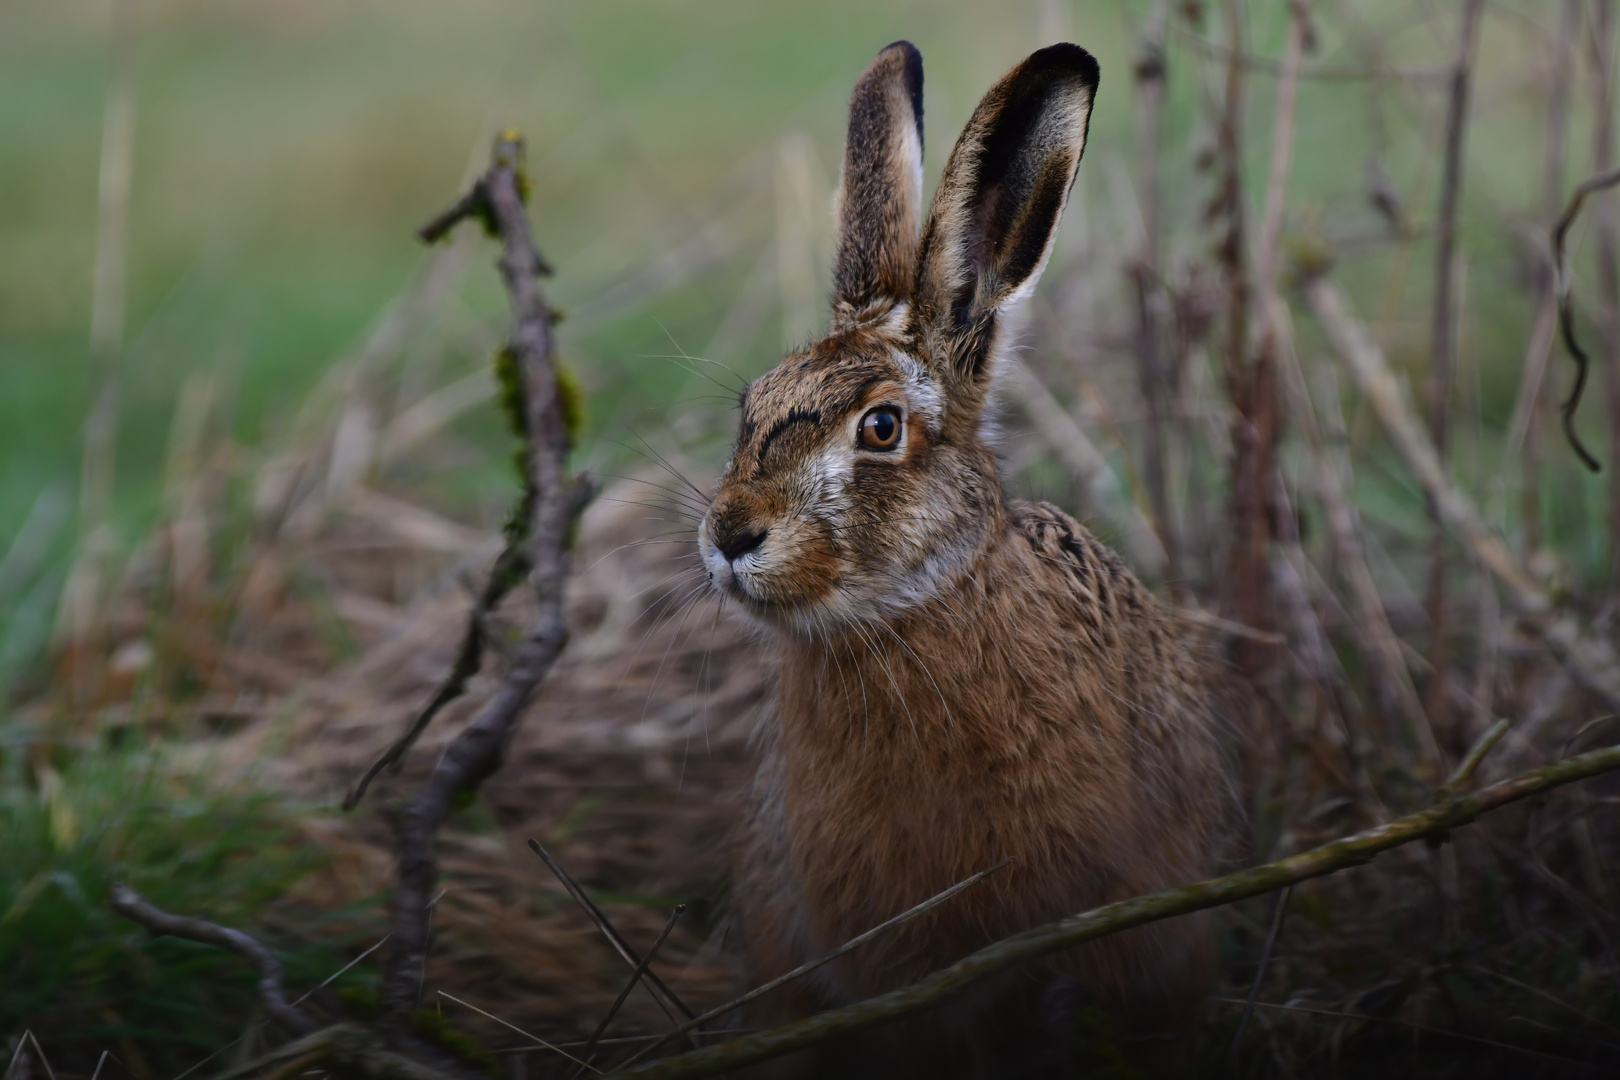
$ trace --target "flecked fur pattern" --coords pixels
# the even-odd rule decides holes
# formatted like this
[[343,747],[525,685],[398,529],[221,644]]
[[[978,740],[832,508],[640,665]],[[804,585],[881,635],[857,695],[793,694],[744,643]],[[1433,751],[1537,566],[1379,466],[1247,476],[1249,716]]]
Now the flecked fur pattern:
[[[763,758],[734,900],[756,976],[764,980],[818,955],[978,871],[1007,859],[1006,867],[954,900],[768,999],[760,1020],[784,1019],[904,985],[1000,937],[1099,904],[1206,876],[1234,829],[1236,801],[1227,754],[1234,694],[1211,648],[1098,541],[1055,506],[1005,500],[987,407],[1014,313],[1043,270],[1084,146],[1098,66],[1082,48],[1060,44],[1033,54],[988,92],[953,150],[926,223],[921,224],[921,58],[903,41],[885,49],[856,84],[843,166],[831,334],[792,355],[745,390],[737,444],[698,535],[711,582],[773,632],[782,662],[780,714],[761,732]],[[1100,1009],[1134,1063],[1163,1072],[1186,1060],[1188,1031],[1213,974],[1209,924],[1192,917],[1142,928],[1019,970],[930,1017],[800,1059],[800,1071],[924,1075],[1068,1075],[1081,1068],[1076,1016]],[[899,425],[891,446],[869,446],[862,431],[876,409]]]

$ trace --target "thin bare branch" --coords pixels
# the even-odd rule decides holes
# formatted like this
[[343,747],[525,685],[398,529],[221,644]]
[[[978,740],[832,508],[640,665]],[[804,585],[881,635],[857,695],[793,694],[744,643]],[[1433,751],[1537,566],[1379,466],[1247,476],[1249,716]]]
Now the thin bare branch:
[[[1526,560],[1541,547],[1541,501],[1542,441],[1546,396],[1544,389],[1546,370],[1557,325],[1556,264],[1549,248],[1539,251],[1535,278],[1536,310],[1523,361],[1520,387],[1500,459],[1506,467],[1518,461],[1521,474],[1520,513]],[[1582,0],[1563,0],[1550,54],[1548,73],[1549,88],[1542,161],[1540,220],[1546,228],[1556,220],[1563,196],[1564,170],[1574,64],[1574,39],[1581,21]]]
[[1469,751],[1445,784],[1446,789],[1455,790],[1468,782],[1489,753],[1507,732],[1512,725],[1505,719],[1499,719],[1484,732]]
[[1277,899],[1268,931],[1264,940],[1256,971],[1244,1009],[1232,1038],[1229,1051],[1229,1058],[1236,1064],[1241,1037],[1253,1013],[1271,955],[1282,926],[1293,889],[1290,884]]
[[1136,90],[1136,194],[1142,222],[1141,249],[1127,271],[1133,280],[1137,304],[1137,342],[1139,386],[1147,414],[1143,451],[1143,472],[1154,515],[1157,537],[1164,551],[1164,572],[1174,593],[1184,595],[1186,587],[1180,553],[1180,531],[1169,490],[1172,429],[1166,416],[1178,395],[1177,367],[1169,361],[1167,341],[1172,316],[1160,261],[1161,204],[1160,153],[1167,62],[1165,39],[1170,0],[1156,0],[1143,24],[1134,71]]
[[[606,1029],[622,1007],[629,994],[642,979],[652,961],[686,909],[684,905],[677,905],[672,912],[668,922],[646,954],[638,963],[632,974],[588,1040],[581,1055],[588,1064],[592,1059],[593,1053]],[[576,1075],[583,1072],[587,1066],[583,1065]]]
[[259,969],[258,995],[265,1009],[278,1023],[295,1035],[307,1034],[315,1029],[316,1022],[287,1001],[284,972],[280,962],[268,948],[248,934],[198,918],[179,916],[158,909],[125,884],[115,883],[110,889],[109,902],[113,910],[145,927],[155,935],[170,935],[230,950],[250,959]]
[[679,1027],[681,1022],[671,1011],[665,999],[690,1020],[697,1016],[664,982],[656,973],[642,966],[641,958],[574,879],[544,847],[532,838],[528,841],[529,846],[554,874],[570,895],[581,907],[620,956],[634,970],[641,970],[644,978],[650,982],[650,989],[657,988],[651,995],[671,1022]]
[[[1457,296],[1457,224],[1465,167],[1465,151],[1474,54],[1485,0],[1464,0],[1457,49],[1448,92],[1437,226],[1435,285],[1431,323],[1431,358],[1428,413],[1429,434],[1443,468],[1449,456],[1450,401],[1457,362],[1459,319]],[[1439,511],[1431,498],[1428,508],[1430,520],[1430,568],[1426,605],[1429,627],[1429,657],[1433,670],[1427,689],[1426,709],[1431,727],[1440,735],[1450,730],[1451,639],[1447,593],[1447,537]]]
[[1385,605],[1365,556],[1359,511],[1350,495],[1354,482],[1348,436],[1332,367],[1320,366],[1316,390],[1307,385],[1294,340],[1288,308],[1280,303],[1276,310],[1279,333],[1278,357],[1285,386],[1293,393],[1294,419],[1305,436],[1314,466],[1315,493],[1322,503],[1337,565],[1348,586],[1355,616],[1349,628],[1369,669],[1378,705],[1389,715],[1402,718],[1432,761],[1438,762],[1438,749]]
[[1063,460],[1081,486],[1088,509],[1106,516],[1119,528],[1126,548],[1138,568],[1150,576],[1169,572],[1170,564],[1167,551],[1150,521],[1122,489],[1117,475],[1081,426],[1057,400],[1037,374],[1026,365],[1017,365],[1007,388],[1031,420],[1043,440]]

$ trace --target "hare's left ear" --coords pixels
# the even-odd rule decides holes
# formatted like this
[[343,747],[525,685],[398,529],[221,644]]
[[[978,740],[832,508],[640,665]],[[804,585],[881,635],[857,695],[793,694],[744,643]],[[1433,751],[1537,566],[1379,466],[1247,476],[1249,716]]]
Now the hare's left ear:
[[838,236],[834,278],[835,328],[861,321],[864,316],[910,298],[920,229],[923,142],[922,121],[922,60],[917,48],[902,40],[883,49],[857,82],[852,97],[836,210]]
[[998,321],[1031,293],[1045,265],[1083,150],[1100,71],[1094,57],[1076,45],[1058,44],[1033,53],[986,94],[953,149],[924,230],[915,286],[913,324],[931,347],[926,351],[949,366],[948,380],[960,390],[983,387],[999,336]]

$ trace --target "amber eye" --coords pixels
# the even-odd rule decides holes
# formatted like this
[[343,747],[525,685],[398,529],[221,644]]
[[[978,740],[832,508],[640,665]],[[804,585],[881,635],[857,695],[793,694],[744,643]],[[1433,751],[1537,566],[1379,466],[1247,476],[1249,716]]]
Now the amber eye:
[[890,407],[880,407],[868,411],[861,420],[859,435],[861,446],[867,449],[882,451],[892,450],[898,443],[902,428],[901,416],[898,411]]

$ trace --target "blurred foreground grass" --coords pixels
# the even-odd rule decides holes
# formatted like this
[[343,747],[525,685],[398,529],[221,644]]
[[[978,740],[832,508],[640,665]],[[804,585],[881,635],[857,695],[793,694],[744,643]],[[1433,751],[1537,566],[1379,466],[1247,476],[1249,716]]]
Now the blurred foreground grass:
[[103,1048],[130,1058],[136,1076],[172,1075],[244,1033],[244,1020],[255,1015],[257,971],[240,956],[188,941],[153,937],[106,907],[108,885],[122,880],[163,908],[269,931],[296,987],[311,986],[340,969],[346,937],[332,928],[345,914],[288,905],[287,895],[316,868],[316,855],[296,830],[296,813],[271,794],[213,788],[206,768],[180,770],[160,746],[100,745],[86,752],[42,743],[23,744],[8,727],[0,752],[0,964],[0,1031],[13,1038],[30,1029],[43,1043],[69,1052],[55,1066],[85,1072]]

